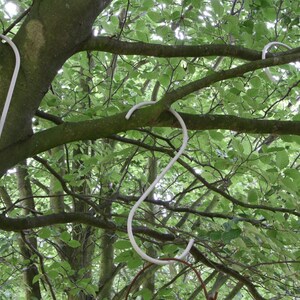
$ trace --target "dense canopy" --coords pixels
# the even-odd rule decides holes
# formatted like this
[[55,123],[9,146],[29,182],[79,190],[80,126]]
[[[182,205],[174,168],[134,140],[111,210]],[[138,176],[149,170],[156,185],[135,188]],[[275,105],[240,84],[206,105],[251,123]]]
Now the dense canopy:
[[[299,155],[300,135],[299,92],[300,74],[300,2],[296,0],[211,0],[113,0],[0,0],[0,33],[11,38],[18,48],[21,56],[21,67],[0,143],[0,299],[66,299],[71,300],[124,299],[131,284],[130,299],[226,299],[298,299],[300,295],[300,166]],[[133,283],[134,277],[146,264],[133,249],[128,239],[126,222],[130,210],[142,194],[175,155],[182,144],[182,134],[178,120],[169,112],[170,107],[180,114],[188,129],[189,139],[185,152],[145,200],[134,216],[133,229],[138,245],[149,255],[156,258],[172,258],[181,253],[191,237],[195,242],[186,260],[197,272],[177,261],[168,266],[147,268]],[[15,63],[12,49],[4,41],[0,46],[0,112],[3,108]],[[133,105],[149,100],[155,103],[136,110],[128,120],[124,117]],[[262,60],[262,50],[268,43],[277,41],[286,44],[270,47]],[[205,284],[198,283],[197,271]],[[267,77],[266,68],[270,71],[272,78]]]

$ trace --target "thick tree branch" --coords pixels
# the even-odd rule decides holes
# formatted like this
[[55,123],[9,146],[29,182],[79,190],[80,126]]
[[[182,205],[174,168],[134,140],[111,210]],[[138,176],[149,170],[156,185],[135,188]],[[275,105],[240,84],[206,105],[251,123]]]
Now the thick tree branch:
[[210,86],[214,83],[233,78],[240,77],[249,72],[268,67],[273,66],[277,66],[286,64],[292,62],[300,61],[300,52],[295,54],[291,54],[285,55],[278,57],[269,58],[264,60],[259,60],[244,64],[234,68],[227,70],[214,73],[198,80],[194,81],[179,88],[175,90],[169,92],[164,95],[160,101],[164,103],[168,107],[175,102],[185,97],[190,94]]
[[[123,113],[99,120],[64,124],[36,134],[5,149],[0,152],[2,159],[0,163],[0,177],[9,168],[13,166],[18,162],[22,160],[59,145],[74,141],[81,140],[95,139],[108,136],[112,134],[144,126],[157,126],[161,125],[157,121],[158,116],[164,111],[173,103],[182,98],[196,91],[209,86],[213,83],[224,80],[240,76],[250,71],[253,71],[265,67],[279,65],[300,60],[300,53],[265,59],[264,60],[256,61],[225,71],[217,72],[204,78],[200,79],[168,93],[159,101],[150,108],[145,108],[138,111],[129,121],[125,120],[125,114]],[[289,134],[299,134],[294,131],[277,130],[277,126],[273,124],[271,132],[268,133]],[[250,132],[262,133],[267,133],[262,127],[261,131],[252,129]],[[294,126],[298,129],[298,122],[295,122]],[[226,125],[224,129],[236,130],[233,128],[226,128]],[[239,127],[236,131],[240,131]],[[242,132],[249,132],[246,130]]]
[[112,223],[99,218],[99,217],[96,218],[88,214],[82,213],[60,213],[56,214],[30,217],[10,218],[2,214],[0,216],[0,229],[6,231],[18,231],[48,226],[59,224],[76,223],[81,223],[105,229],[110,229],[115,230],[116,226]]
[[[235,220],[237,222],[247,222],[257,226],[263,225],[264,220],[259,220],[242,217],[235,215],[224,214],[216,212],[210,212],[194,210],[194,209],[187,207],[176,207],[172,205],[168,202],[167,201],[150,199],[146,198],[145,202],[157,205],[162,206],[168,210],[174,212],[182,212],[196,215],[212,219],[218,218],[223,219]],[[139,198],[139,197],[130,196],[118,195],[117,194],[117,198],[128,203],[133,202],[137,202]]]
[[[116,226],[114,223],[100,219],[84,213],[60,213],[58,214],[54,214],[42,216],[19,218],[10,218],[0,214],[0,229],[7,231],[18,231],[35,228],[49,226],[57,224],[77,223],[81,223],[99,228],[125,232],[127,228]],[[209,259],[194,246],[191,251],[195,259],[212,268],[225,273],[244,283],[247,287],[250,293],[253,295],[254,299],[264,300],[250,280],[236,271],[224,265],[215,262]],[[134,233],[145,234],[161,241],[173,241],[177,238],[172,234],[167,234],[155,231],[146,227],[134,227]]]
[[[243,118],[231,115],[199,115],[180,113],[185,122],[189,130],[213,130],[220,129],[229,130],[242,133],[266,134],[289,135],[300,135],[300,121],[285,121],[269,120],[253,119]],[[174,117],[168,112],[162,113],[157,121],[157,126],[164,127],[176,127],[180,128]]]
[[[240,46],[219,44],[205,45],[163,45],[151,43],[135,42],[126,42],[118,40],[114,38],[106,37],[91,37],[78,47],[77,51],[102,51],[122,55],[137,55],[159,57],[197,57],[220,56],[225,56],[243,59],[252,61],[261,59],[261,51],[254,50],[245,48]],[[300,53],[300,48],[297,48],[285,53]],[[276,54],[281,56],[282,54]]]
[[[157,127],[177,127],[179,126],[173,116],[167,112],[162,113],[159,117],[159,109],[155,104],[151,106],[138,110],[130,120],[125,120],[125,113],[122,113],[96,120],[92,120],[73,123],[65,123],[35,134],[29,138],[0,151],[0,174],[2,174],[8,169],[12,167],[20,161],[60,145],[80,140],[93,140],[110,136],[114,134],[146,126]],[[201,115],[181,114],[189,129],[195,130],[222,129],[246,133],[267,134],[287,135],[291,134],[296,135],[300,135],[300,121],[253,120],[234,116],[210,115]]]

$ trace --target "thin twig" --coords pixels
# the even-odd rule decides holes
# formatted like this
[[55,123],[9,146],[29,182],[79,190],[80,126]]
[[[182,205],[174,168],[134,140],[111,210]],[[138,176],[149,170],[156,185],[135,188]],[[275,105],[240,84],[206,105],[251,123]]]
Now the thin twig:
[[11,31],[30,11],[31,9],[31,7],[30,7],[24,11],[12,24],[10,24],[8,28],[4,30],[2,34],[5,35]]

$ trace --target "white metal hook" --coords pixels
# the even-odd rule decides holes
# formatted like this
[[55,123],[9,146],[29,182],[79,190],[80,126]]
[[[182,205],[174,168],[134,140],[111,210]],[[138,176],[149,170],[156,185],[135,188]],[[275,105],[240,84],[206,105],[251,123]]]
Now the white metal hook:
[[[265,59],[269,48],[270,48],[277,45],[282,46],[288,49],[292,49],[291,47],[283,43],[279,42],[270,42],[263,48],[262,53],[262,59]],[[270,80],[276,83],[277,81],[272,75],[269,70],[269,68],[265,68],[264,70]]]
[[[134,237],[132,227],[132,223],[134,215],[136,211],[140,205],[147,197],[155,187],[155,186],[164,176],[167,172],[174,164],[178,159],[185,149],[187,145],[188,139],[188,135],[186,125],[181,117],[176,111],[169,107],[169,110],[176,118],[179,122],[181,126],[183,135],[183,142],[178,152],[171,160],[168,164],[152,183],[148,188],[142,195],[132,208],[129,214],[127,222],[127,230],[130,241],[134,249],[141,257],[147,261],[159,265],[173,264],[176,261],[161,260],[153,258],[144,253],[141,249],[137,244]],[[124,118],[129,119],[135,110],[143,106],[148,105],[155,104],[155,102],[141,102],[130,109]],[[181,255],[175,257],[178,259],[183,259],[189,252],[194,243],[194,239],[190,239],[188,245]]]
[[11,100],[16,82],[20,67],[20,55],[18,49],[14,43],[7,37],[1,34],[0,33],[0,38],[4,39],[11,47],[13,49],[15,56],[15,66],[10,85],[8,91],[4,106],[1,117],[0,122],[0,137],[1,137],[6,119]]

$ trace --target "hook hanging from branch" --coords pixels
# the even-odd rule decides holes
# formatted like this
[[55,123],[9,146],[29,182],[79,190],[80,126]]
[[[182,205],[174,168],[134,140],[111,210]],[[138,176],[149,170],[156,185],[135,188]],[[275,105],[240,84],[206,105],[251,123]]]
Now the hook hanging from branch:
[[[158,182],[162,179],[167,172],[174,164],[178,159],[185,149],[187,145],[188,141],[188,135],[186,125],[181,117],[176,111],[169,107],[169,110],[176,118],[179,122],[181,126],[183,135],[183,141],[182,145],[177,153],[171,160],[168,164],[147,189],[142,195],[132,208],[129,214],[127,222],[127,230],[130,241],[135,251],[145,260],[151,263],[159,265],[163,265],[170,264],[176,262],[173,260],[162,260],[151,257],[141,250],[141,249],[137,244],[134,237],[132,227],[132,223],[134,215],[136,211],[141,204],[147,197],[155,187]],[[127,119],[129,119],[135,110],[143,106],[148,105],[155,104],[155,102],[141,102],[130,109],[125,117]],[[189,252],[194,243],[194,239],[190,239],[188,245],[181,255],[177,256],[176,255],[176,259],[183,259]]]
[[1,137],[6,119],[11,100],[15,86],[20,67],[20,55],[18,49],[14,43],[7,37],[4,35],[0,34],[0,38],[3,39],[10,45],[14,52],[15,56],[15,66],[10,85],[8,91],[4,106],[1,117],[0,122],[0,137]]
[[[266,55],[268,51],[268,49],[274,46],[282,46],[288,49],[292,49],[291,47],[283,43],[279,42],[270,42],[263,48],[262,55],[262,59],[266,59]],[[276,83],[277,81],[273,76],[270,71],[269,68],[265,68],[264,70],[266,74],[270,80]]]

